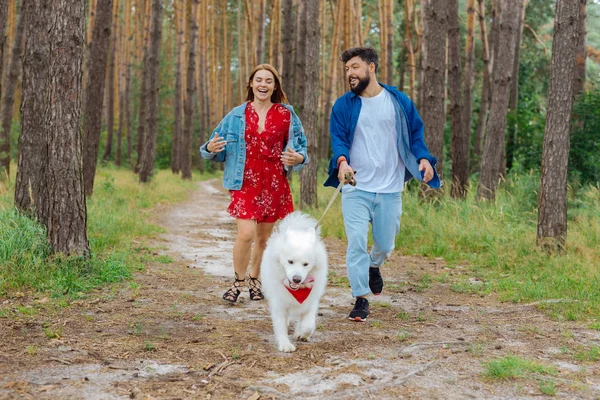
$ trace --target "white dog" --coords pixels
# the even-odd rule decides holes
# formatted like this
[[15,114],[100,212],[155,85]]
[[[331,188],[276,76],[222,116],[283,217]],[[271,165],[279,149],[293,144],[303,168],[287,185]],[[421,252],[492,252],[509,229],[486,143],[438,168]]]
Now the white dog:
[[327,284],[328,270],[327,253],[314,219],[300,212],[294,212],[283,219],[269,239],[263,255],[261,267],[261,279],[264,293],[269,303],[275,338],[279,350],[285,352],[292,352],[297,349],[291,342],[288,336],[288,324],[295,321],[294,337],[299,340],[308,341],[315,330],[318,305]]

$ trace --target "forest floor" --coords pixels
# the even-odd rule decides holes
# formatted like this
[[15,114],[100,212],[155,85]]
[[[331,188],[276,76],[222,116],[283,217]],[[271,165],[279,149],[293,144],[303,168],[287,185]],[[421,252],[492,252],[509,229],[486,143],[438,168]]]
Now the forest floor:
[[[275,349],[267,301],[250,302],[246,291],[233,306],[220,299],[232,276],[231,254],[236,225],[225,211],[229,196],[216,179],[199,183],[199,189],[184,203],[155,210],[154,219],[167,230],[148,245],[154,252],[172,257],[172,263],[152,263],[134,275],[133,281],[95,291],[66,308],[46,307],[47,299],[24,297],[0,300],[3,309],[38,310],[0,316],[0,399],[339,399],[371,398],[384,399],[534,399],[549,395],[566,399],[600,399],[600,364],[596,361],[600,332],[589,329],[583,323],[554,321],[534,304],[501,303],[494,295],[484,296],[453,292],[450,281],[468,277],[468,267],[447,268],[443,260],[404,256],[395,252],[382,271],[386,284],[383,294],[371,300],[371,315],[365,324],[347,320],[353,301],[346,281],[344,241],[326,238],[330,264],[330,282],[320,306],[317,330],[311,342],[299,344],[296,353],[280,353]],[[521,369],[520,377],[494,380],[485,376],[485,364],[496,359],[513,360],[529,360],[534,367]],[[499,370],[510,371],[510,361]],[[434,279],[443,275],[449,279]]]

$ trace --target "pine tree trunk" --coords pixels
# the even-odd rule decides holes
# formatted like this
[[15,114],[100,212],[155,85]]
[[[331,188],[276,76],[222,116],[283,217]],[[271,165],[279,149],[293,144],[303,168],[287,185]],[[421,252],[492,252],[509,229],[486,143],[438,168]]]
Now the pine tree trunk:
[[290,104],[294,104],[295,99],[294,86],[295,48],[296,27],[295,22],[295,10],[293,6],[293,0],[282,0],[283,25],[284,27],[282,34],[282,41],[281,45],[282,49],[282,60],[283,60],[281,73],[282,77],[282,83]]
[[427,5],[424,11],[423,32],[424,58],[422,59],[424,74],[422,93],[423,93],[423,101],[420,111],[424,124],[426,142],[432,155],[438,158],[437,171],[442,173],[443,155],[443,147],[445,116],[445,81],[446,59],[447,14],[444,0],[428,0]]
[[[21,62],[23,51],[24,35],[26,15],[24,13],[28,7],[21,7],[21,9],[17,25],[10,60],[5,81],[6,83],[1,99],[1,114],[2,118],[0,128],[0,180],[4,177],[8,177],[10,172],[10,135],[15,97],[15,93],[21,72]],[[0,64],[2,60],[0,57]],[[0,79],[2,79],[1,73]]]
[[313,161],[303,167],[300,173],[300,208],[313,207],[317,207],[317,176],[318,156],[317,152],[318,110],[315,106],[318,102],[319,84],[319,48],[313,44],[320,42],[320,29],[319,24],[313,22],[318,20],[319,10],[319,0],[305,0],[304,23],[306,31],[306,47],[303,53],[305,60],[304,79],[306,83],[303,101],[302,113],[300,114],[307,137],[307,152],[309,156]]
[[306,33],[307,29],[305,25],[302,21],[304,15],[304,9],[306,5],[306,2],[301,2],[298,6],[298,18],[296,22],[298,35],[295,42],[296,49],[294,55],[295,61],[294,78],[291,83],[293,83],[294,101],[293,105],[297,106],[300,113],[304,103],[305,89],[306,83],[303,78],[306,65],[305,51],[306,49]]
[[573,92],[576,99],[584,90],[586,78],[586,68],[587,50],[585,42],[586,40],[586,8],[587,0],[579,0],[579,39],[577,43],[577,55],[574,76],[574,83]]
[[149,78],[148,76],[150,67],[149,62],[150,45],[149,42],[152,0],[146,0],[146,11],[142,13],[144,17],[144,27],[145,33],[142,41],[144,50],[143,51],[142,71],[141,75],[140,94],[138,117],[138,125],[136,143],[137,161],[134,169],[136,173],[139,173],[142,165],[142,161],[146,140],[147,130],[148,98],[147,100],[148,92]]
[[182,56],[184,51],[183,47],[184,37],[184,25],[182,16],[184,12],[185,3],[181,1],[174,2],[175,12],[175,23],[177,35],[176,54],[174,103],[174,127],[172,137],[171,169],[174,174],[178,174],[181,170],[180,153],[181,144],[182,126]]
[[458,0],[448,0],[448,28],[449,63],[448,67],[449,81],[449,96],[451,123],[452,139],[451,147],[452,161],[452,177],[451,196],[455,198],[465,198],[468,188],[469,166],[469,148],[470,140],[463,127],[462,95],[461,88],[462,87],[461,76],[462,71],[460,45],[460,32],[458,10]]
[[480,108],[475,132],[473,156],[472,168],[472,172],[476,172],[480,171],[481,165],[481,159],[483,151],[483,142],[485,133],[487,126],[487,121],[489,106],[491,84],[490,79],[491,71],[490,56],[490,52],[488,40],[488,35],[486,31],[485,16],[484,11],[485,4],[484,0],[478,0],[480,34],[482,45],[482,59],[484,66],[483,70],[482,89],[482,93],[480,103]]
[[[265,45],[265,31],[264,24],[265,26],[266,4],[266,0],[258,0],[259,4],[258,11],[258,15],[256,20],[257,28],[257,55],[256,59],[258,64],[264,63]],[[226,8],[223,12],[227,12]]]
[[92,41],[89,53],[89,62],[87,68],[88,74],[84,110],[84,184],[86,196],[91,196],[93,192],[93,187],[97,161],[101,129],[101,124],[104,96],[106,69],[109,45],[109,40],[111,36],[112,6],[112,0],[98,1],[92,36]]
[[412,31],[413,23],[413,15],[414,7],[413,0],[405,0],[405,35],[404,40],[407,51],[407,59],[409,79],[409,85],[408,96],[414,101],[416,101],[415,87],[416,83],[416,68],[415,51],[413,45]]
[[159,78],[159,59],[162,29],[162,22],[161,18],[162,12],[162,7],[161,0],[152,0],[152,6],[150,39],[148,59],[148,76],[147,109],[146,124],[147,130],[144,145],[142,159],[139,176],[141,182],[149,182],[153,172],[156,153],[157,127]]
[[107,131],[107,139],[102,159],[105,161],[111,158],[114,132],[115,118],[115,72],[117,48],[117,40],[118,34],[117,29],[117,24],[119,19],[118,12],[119,0],[115,0],[113,7],[113,24],[110,49],[107,82]]
[[518,16],[520,4],[510,0],[499,0],[500,10],[497,41],[493,64],[493,95],[487,132],[485,136],[485,144],[482,161],[481,172],[477,195],[478,200],[486,199],[491,200],[495,199],[497,185],[501,175],[501,161],[504,148],[506,122],[513,67],[518,26]]
[[548,98],[548,103],[542,161],[542,167],[537,234],[537,245],[549,251],[561,250],[565,247],[567,232],[567,177],[569,146],[570,117],[573,99],[573,77],[577,53],[577,47],[579,32],[579,4],[571,0],[557,0],[556,6]]
[[[463,95],[463,137],[467,138],[470,147],[470,142],[472,122],[472,95],[474,80],[474,57],[475,47],[474,43],[475,15],[475,0],[468,0],[467,5],[466,39],[465,50],[465,65],[464,72]],[[485,64],[483,68],[487,68]],[[470,157],[468,153],[466,157]]]
[[6,36],[5,32],[7,24],[8,6],[8,0],[0,0],[0,99],[2,95],[3,68],[4,66],[4,49],[6,40]]
[[82,69],[84,50],[84,27],[85,13],[83,0],[39,0],[35,2],[28,2],[30,8],[27,13],[26,32],[27,41],[23,67],[23,98],[21,118],[22,130],[19,142],[20,149],[19,166],[15,199],[18,208],[25,211],[33,210],[38,220],[46,227],[49,241],[54,252],[74,255],[89,256],[89,247],[86,229],[87,219],[83,180],[82,147],[80,120],[81,115]]
[[181,170],[183,179],[192,179],[192,122],[194,118],[194,100],[196,92],[196,87],[194,78],[196,61],[196,47],[198,32],[198,26],[195,17],[198,4],[198,0],[193,0],[192,9],[188,16],[188,55],[186,95],[184,109],[184,123],[180,154]]
[[521,6],[520,4],[518,20],[517,37],[515,41],[515,55],[513,64],[512,81],[509,104],[509,110],[512,117],[507,130],[506,157],[505,161],[501,163],[501,170],[503,175],[512,168],[513,161],[518,132],[518,122],[517,118],[518,110],[518,96],[519,76],[520,52],[522,33],[525,15],[525,9],[527,4],[527,0],[520,0]]

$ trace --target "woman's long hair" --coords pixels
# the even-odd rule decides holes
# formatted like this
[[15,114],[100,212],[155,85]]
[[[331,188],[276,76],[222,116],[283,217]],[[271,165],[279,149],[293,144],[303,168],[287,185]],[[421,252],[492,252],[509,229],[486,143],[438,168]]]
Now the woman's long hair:
[[274,103],[287,103],[288,101],[285,93],[282,88],[281,84],[281,80],[279,75],[276,69],[272,65],[264,63],[266,64],[260,64],[255,67],[250,75],[247,85],[247,94],[246,101],[254,101],[254,95],[253,90],[251,86],[254,76],[259,70],[266,70],[272,73],[274,77],[275,83],[275,88],[273,93],[271,96],[271,101]]

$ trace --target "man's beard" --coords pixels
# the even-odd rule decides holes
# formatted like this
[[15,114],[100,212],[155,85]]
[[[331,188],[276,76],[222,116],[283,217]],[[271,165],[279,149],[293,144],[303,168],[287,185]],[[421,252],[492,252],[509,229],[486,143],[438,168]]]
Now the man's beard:
[[370,77],[368,74],[363,78],[358,77],[359,81],[357,85],[354,87],[350,86],[351,91],[356,94],[359,95],[366,89],[370,82]]

